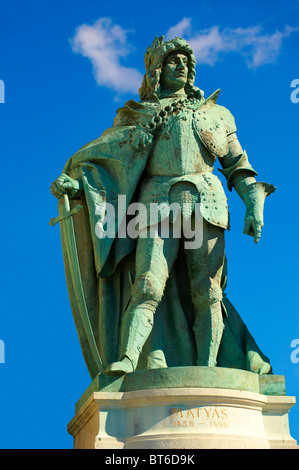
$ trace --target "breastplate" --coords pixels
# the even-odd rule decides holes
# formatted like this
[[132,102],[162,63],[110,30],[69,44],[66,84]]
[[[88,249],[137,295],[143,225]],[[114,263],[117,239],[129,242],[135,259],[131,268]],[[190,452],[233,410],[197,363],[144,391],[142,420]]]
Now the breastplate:
[[179,176],[213,170],[213,164],[215,160],[200,141],[195,131],[196,121],[194,118],[194,113],[191,109],[185,108],[181,108],[177,114],[172,114],[169,118],[168,123],[159,131],[155,137],[153,145],[153,149],[149,157],[147,168],[148,175],[172,176]]

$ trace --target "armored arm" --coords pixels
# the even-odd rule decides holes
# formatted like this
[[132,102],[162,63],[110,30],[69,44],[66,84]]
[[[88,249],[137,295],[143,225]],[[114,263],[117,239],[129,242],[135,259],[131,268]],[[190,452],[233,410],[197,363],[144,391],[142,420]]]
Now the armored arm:
[[244,222],[244,228],[243,233],[250,235],[254,237],[254,242],[258,244],[261,234],[261,230],[263,226],[263,211],[265,198],[277,189],[272,185],[256,181],[255,177],[257,173],[249,163],[246,151],[243,151],[234,131],[232,134],[228,135],[229,151],[227,155],[220,159],[223,169],[220,170],[227,180],[228,189],[231,191],[233,186],[246,206],[246,212]]

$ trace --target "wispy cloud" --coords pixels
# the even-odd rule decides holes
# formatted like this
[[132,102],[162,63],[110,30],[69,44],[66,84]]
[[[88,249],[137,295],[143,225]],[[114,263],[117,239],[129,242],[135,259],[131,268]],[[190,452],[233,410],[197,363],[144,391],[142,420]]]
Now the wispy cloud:
[[[166,35],[166,39],[170,39],[176,36],[184,37],[189,43],[193,49],[198,63],[213,66],[228,53],[235,53],[243,56],[248,68],[256,68],[266,64],[274,64],[283,46],[283,41],[293,33],[299,31],[299,28],[287,26],[281,31],[276,31],[272,33],[266,33],[260,25],[244,28],[225,28],[221,30],[218,25],[197,31],[193,31],[191,18],[184,17],[180,22],[169,29]],[[116,98],[125,93],[137,94],[142,82],[143,75],[138,69],[125,66],[125,58],[134,50],[128,39],[128,35],[131,31],[125,30],[109,18],[99,18],[93,25],[83,24],[79,26],[70,42],[74,52],[79,53],[91,61],[95,78],[98,84],[106,87],[116,92]]]
[[219,26],[213,26],[207,29],[200,30],[196,32],[192,32],[191,18],[183,18],[179,23],[168,30],[166,37],[170,39],[176,35],[183,37],[187,40],[193,49],[198,63],[203,63],[213,66],[225,53],[234,52],[243,56],[249,68],[255,68],[267,64],[275,63],[276,60],[281,50],[283,40],[288,37],[294,32],[299,31],[299,28],[285,26],[284,31],[275,31],[273,34],[265,33],[261,25],[245,28],[240,27],[235,29],[227,28],[220,30]]
[[114,24],[110,18],[99,18],[93,25],[83,24],[77,28],[74,36],[71,40],[72,50],[86,57],[92,62],[94,74],[97,83],[113,90],[119,93],[131,93],[136,94],[142,82],[142,75],[137,69],[125,66],[120,62],[133,50],[127,39],[128,31],[124,30],[121,26]]

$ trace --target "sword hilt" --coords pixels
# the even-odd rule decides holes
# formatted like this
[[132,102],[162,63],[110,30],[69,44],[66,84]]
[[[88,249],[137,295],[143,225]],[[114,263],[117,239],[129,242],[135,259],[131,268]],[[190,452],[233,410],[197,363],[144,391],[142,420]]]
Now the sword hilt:
[[77,204],[72,210],[66,211],[65,212],[63,215],[59,215],[59,216],[55,218],[51,218],[51,219],[48,224],[52,226],[54,226],[59,222],[71,216],[80,212],[80,210],[84,207],[79,204]]

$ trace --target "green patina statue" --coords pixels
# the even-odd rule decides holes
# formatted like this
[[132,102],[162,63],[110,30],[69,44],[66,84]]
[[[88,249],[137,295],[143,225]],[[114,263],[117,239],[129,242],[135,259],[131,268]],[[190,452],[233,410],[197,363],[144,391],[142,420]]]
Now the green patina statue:
[[[213,173],[214,162],[218,158],[229,189],[235,188],[246,207],[244,233],[253,236],[255,243],[259,241],[263,224],[264,199],[276,188],[266,183],[255,182],[255,172],[237,138],[234,118],[227,109],[217,104],[219,89],[206,100],[201,90],[194,86],[195,74],[195,59],[192,49],[185,40],[177,37],[166,42],[161,38],[156,38],[145,54],[146,73],[139,92],[141,101],[129,101],[117,113],[113,127],[75,153],[66,164],[61,175],[51,186],[52,193],[59,199],[59,217],[50,221],[52,225],[60,221],[66,274],[71,304],[83,354],[92,377],[99,373],[120,375],[137,370],[182,366],[232,367],[262,374],[271,372],[269,361],[261,352],[239,315],[225,295],[226,282],[225,231],[230,226],[227,199],[220,181]],[[188,222],[192,235],[201,234],[200,243],[187,245],[186,240],[190,238],[182,228]],[[160,209],[156,220],[149,216],[153,204]],[[135,233],[126,229],[135,221]],[[138,208],[140,217],[133,218],[134,208]],[[108,233],[107,226],[112,222],[113,230]]]

